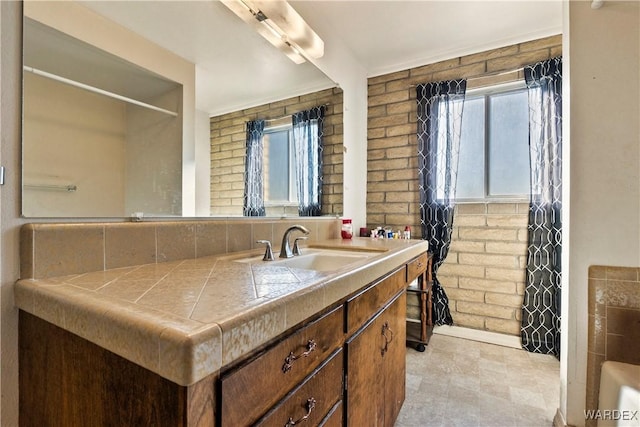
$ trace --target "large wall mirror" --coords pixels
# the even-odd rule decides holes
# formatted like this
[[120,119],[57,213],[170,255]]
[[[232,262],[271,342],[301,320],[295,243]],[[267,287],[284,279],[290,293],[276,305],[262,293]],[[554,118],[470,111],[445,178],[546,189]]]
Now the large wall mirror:
[[[335,113],[328,119],[330,144],[341,145],[342,96],[336,85],[311,63],[295,64],[269,44],[219,2],[184,1],[114,2],[108,1],[26,1],[24,5],[23,142],[23,215],[27,217],[51,217],[119,218],[141,212],[147,217],[186,216],[241,216],[241,209],[221,209],[211,200],[223,190],[215,163],[214,145],[221,141],[211,136],[211,124],[225,117],[246,115],[251,120],[266,106],[289,105],[280,111],[269,107],[271,116],[285,116],[296,108],[289,100],[297,100],[301,109],[315,102],[327,103]],[[328,214],[340,213],[342,202],[339,194],[331,194]],[[327,173],[332,174],[334,167],[328,164]]]

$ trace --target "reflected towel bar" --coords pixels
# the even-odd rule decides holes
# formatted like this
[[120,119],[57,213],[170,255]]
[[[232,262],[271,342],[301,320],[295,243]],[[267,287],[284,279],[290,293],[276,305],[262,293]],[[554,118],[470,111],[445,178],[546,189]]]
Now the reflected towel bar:
[[40,184],[24,184],[24,188],[38,190],[62,191],[70,192],[74,192],[78,190],[77,186],[72,184],[66,185],[41,184]]
[[96,93],[133,104],[139,106],[173,116],[173,117],[177,117],[178,113],[171,111],[149,104],[130,98],[120,95],[82,83],[31,67],[27,66],[23,66],[24,70],[43,77],[58,81],[62,83],[83,89],[91,92]]

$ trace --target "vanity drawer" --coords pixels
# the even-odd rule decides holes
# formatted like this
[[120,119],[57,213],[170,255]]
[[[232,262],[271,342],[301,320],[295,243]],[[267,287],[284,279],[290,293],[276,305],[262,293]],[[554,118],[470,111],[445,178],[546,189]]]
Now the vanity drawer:
[[343,305],[339,307],[313,322],[296,331],[242,366],[221,377],[221,391],[222,401],[220,413],[222,426],[234,426],[252,424],[309,374],[337,348],[343,344],[344,339],[343,326],[344,312]]
[[342,401],[338,401],[334,406],[329,414],[325,418],[320,425],[320,427],[343,427],[343,416],[344,418],[343,410],[343,406]]
[[428,266],[429,256],[428,258],[428,253],[425,253],[415,258],[407,264],[407,277],[406,279],[407,283],[410,283],[416,278],[423,273]]
[[[300,424],[312,426],[319,425],[342,399],[343,381],[343,357],[342,348],[333,354],[320,368],[311,375],[297,388],[281,402],[276,405],[266,416],[255,425],[265,427],[269,426],[280,427],[286,426],[288,421],[292,420],[296,425]],[[336,414],[334,411],[331,415],[342,420],[342,413]]]
[[346,304],[347,316],[346,327],[349,335],[356,331],[360,327],[400,291],[406,288],[406,278],[405,265],[391,274],[348,300]]

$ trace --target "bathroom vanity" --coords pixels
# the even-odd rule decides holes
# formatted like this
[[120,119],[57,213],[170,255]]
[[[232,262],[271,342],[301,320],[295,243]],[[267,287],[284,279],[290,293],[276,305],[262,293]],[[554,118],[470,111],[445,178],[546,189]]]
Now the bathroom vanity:
[[302,256],[286,260],[264,261],[259,250],[41,279],[22,279],[16,285],[16,304],[20,310],[20,425],[165,425],[169,426],[308,425],[393,425],[403,402],[405,386],[406,287],[427,266],[427,245],[424,241],[352,239],[313,242]]

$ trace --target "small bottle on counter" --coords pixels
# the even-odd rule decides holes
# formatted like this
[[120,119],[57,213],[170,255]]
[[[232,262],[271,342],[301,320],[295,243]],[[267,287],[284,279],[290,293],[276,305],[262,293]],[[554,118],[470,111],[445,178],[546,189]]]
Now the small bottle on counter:
[[411,239],[411,230],[410,226],[407,225],[405,228],[403,235],[403,239]]
[[353,235],[352,223],[352,219],[343,219],[342,222],[341,235],[343,239],[351,239]]

